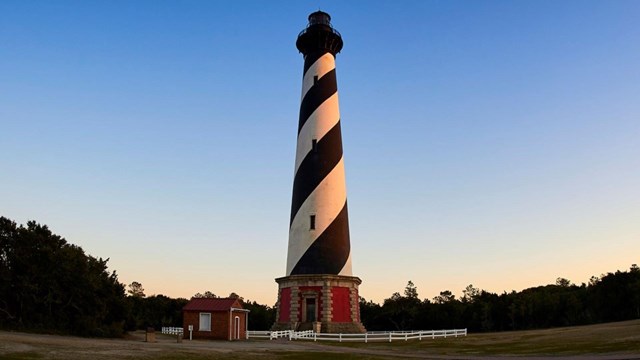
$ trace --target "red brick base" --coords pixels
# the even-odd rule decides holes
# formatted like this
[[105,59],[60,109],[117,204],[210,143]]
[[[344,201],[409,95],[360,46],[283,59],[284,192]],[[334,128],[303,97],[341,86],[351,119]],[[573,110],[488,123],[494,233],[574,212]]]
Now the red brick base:
[[276,321],[271,330],[313,330],[326,333],[362,333],[366,331],[360,320],[358,287],[361,281],[358,277],[331,275],[295,275],[276,279],[279,286]]

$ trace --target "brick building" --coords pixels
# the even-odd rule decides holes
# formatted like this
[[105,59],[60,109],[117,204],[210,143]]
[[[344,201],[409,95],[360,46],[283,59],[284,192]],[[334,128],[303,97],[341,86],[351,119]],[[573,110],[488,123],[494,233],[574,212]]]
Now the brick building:
[[241,303],[238,299],[230,298],[192,298],[183,309],[183,328],[186,339],[190,333],[189,327],[192,326],[192,339],[198,339],[241,340],[246,338],[249,310],[244,309]]

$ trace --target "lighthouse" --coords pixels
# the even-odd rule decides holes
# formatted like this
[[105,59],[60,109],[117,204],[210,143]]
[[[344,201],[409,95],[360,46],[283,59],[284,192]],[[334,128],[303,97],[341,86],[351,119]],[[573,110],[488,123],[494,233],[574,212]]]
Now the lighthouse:
[[330,15],[320,10],[309,15],[307,27],[298,35],[296,46],[304,58],[301,100],[297,133],[297,138],[286,269],[286,276],[275,280],[279,284],[277,316],[273,329],[310,330],[333,333],[357,333],[366,331],[360,321],[358,287],[362,281],[352,275],[347,199],[335,60],[344,45],[340,33],[332,27]]

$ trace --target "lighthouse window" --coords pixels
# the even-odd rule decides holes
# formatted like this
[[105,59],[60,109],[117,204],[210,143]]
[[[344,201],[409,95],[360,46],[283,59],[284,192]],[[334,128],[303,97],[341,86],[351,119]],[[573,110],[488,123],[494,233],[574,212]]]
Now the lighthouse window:
[[312,150],[314,153],[317,152],[317,139],[312,139]]
[[316,216],[314,215],[310,215],[310,230],[314,230],[315,228],[315,224]]
[[313,77],[314,81],[314,86],[318,81],[318,75],[314,75],[314,79]]

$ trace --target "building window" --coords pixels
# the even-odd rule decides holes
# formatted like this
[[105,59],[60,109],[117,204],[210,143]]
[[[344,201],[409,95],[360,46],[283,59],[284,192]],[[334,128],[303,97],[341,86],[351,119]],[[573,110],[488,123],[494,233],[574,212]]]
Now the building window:
[[199,331],[211,331],[211,313],[200,313],[199,322]]
[[310,215],[310,230],[315,230],[316,215]]

